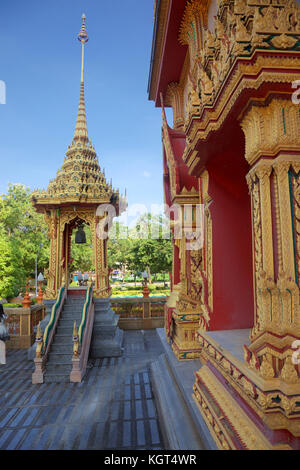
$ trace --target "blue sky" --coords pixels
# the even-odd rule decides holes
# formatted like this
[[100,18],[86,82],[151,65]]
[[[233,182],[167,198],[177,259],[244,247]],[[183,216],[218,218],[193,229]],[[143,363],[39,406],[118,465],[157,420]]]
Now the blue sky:
[[1,27],[0,32],[0,79],[6,83],[6,104],[0,104],[0,153],[1,165],[0,192],[6,192],[8,182],[24,184],[32,188],[45,188],[61,166],[68,146],[72,140],[77,114],[80,86],[81,46],[76,38],[81,26],[81,14],[86,13],[86,26],[90,39],[86,47],[85,58],[85,92],[88,132],[97,152],[100,166],[105,168],[107,178],[113,180],[113,186],[123,192],[127,188],[128,204],[140,203],[148,206],[163,203],[162,173],[161,113],[148,98],[147,89],[153,30],[153,0],[57,0],[46,1],[36,0],[11,0],[0,4]]

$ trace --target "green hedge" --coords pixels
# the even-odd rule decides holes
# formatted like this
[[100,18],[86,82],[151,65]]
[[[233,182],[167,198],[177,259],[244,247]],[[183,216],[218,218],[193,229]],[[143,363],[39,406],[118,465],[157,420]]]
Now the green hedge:
[[[23,307],[22,303],[6,303],[8,304],[3,304],[3,307],[6,308],[21,308]],[[38,304],[37,303],[37,299],[33,298],[32,300],[31,298],[32,305]]]
[[[143,295],[143,293],[141,289],[137,290],[129,290],[113,289],[112,292],[112,296],[129,297],[137,296],[142,297]],[[167,290],[150,290],[150,295],[153,296],[169,295],[169,291]]]
[[22,308],[22,304],[20,303],[6,303],[8,304],[3,304],[3,308]]

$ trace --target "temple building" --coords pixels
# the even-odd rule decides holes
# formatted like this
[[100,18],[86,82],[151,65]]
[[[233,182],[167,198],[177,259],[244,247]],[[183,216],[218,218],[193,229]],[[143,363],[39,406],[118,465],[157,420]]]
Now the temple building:
[[[165,314],[165,333],[177,359],[185,362],[199,358],[202,366],[194,374],[193,400],[211,437],[218,449],[300,449],[300,313],[299,298],[300,274],[299,183],[300,161],[300,5],[294,0],[156,0],[154,8],[154,32],[148,93],[155,106],[162,107],[163,181],[166,204],[180,206],[180,217],[171,217],[174,237],[172,291]],[[173,111],[173,123],[168,123],[165,110],[169,106]],[[189,207],[193,216],[185,217]]]
[[[38,330],[37,337],[36,371],[33,375],[33,383],[42,383],[46,377],[48,382],[61,381],[82,381],[89,355],[95,358],[122,355],[122,331],[117,327],[119,316],[115,315],[110,306],[111,292],[107,259],[108,223],[126,209],[126,200],[106,180],[104,172],[100,167],[95,149],[88,136],[84,92],[84,58],[85,46],[89,39],[85,24],[86,18],[83,14],[81,28],[78,38],[82,49],[80,95],[77,119],[73,139],[67,150],[64,162],[55,179],[51,180],[47,190],[36,190],[32,196],[32,202],[37,212],[42,213],[49,228],[50,244],[50,253],[49,268],[45,273],[47,284],[44,301],[51,316],[44,332]],[[86,243],[84,228],[85,224],[89,226],[91,233],[93,253],[93,263],[95,267],[95,285],[83,288],[70,288],[72,266],[71,251],[72,233],[76,231],[75,243]]]

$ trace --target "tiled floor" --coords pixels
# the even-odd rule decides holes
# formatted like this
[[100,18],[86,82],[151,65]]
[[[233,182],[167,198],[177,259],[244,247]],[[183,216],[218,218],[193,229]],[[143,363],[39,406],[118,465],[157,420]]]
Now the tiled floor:
[[121,358],[99,359],[92,362],[83,382],[79,384],[51,384],[31,385],[31,378],[33,363],[27,360],[26,351],[7,351],[7,365],[0,365],[0,449],[48,450],[74,450],[103,449],[134,450],[145,449],[149,450],[164,449],[149,374],[149,363],[163,352],[161,343],[155,329],[146,331],[124,331],[124,354]]

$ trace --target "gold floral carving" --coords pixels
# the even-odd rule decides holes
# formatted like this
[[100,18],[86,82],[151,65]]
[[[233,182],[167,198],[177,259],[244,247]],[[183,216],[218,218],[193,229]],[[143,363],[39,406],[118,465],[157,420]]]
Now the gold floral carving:
[[281,371],[281,378],[287,383],[298,384],[300,383],[300,379],[296,370],[295,366],[292,362],[292,360],[291,356],[288,356],[285,361],[284,365]]
[[[297,252],[297,237],[295,247],[293,240],[293,221],[297,227],[296,211],[293,211],[292,204],[297,208],[299,196],[297,192],[297,176],[299,171],[300,159],[296,156],[282,155],[273,160],[261,159],[250,171],[247,177],[252,203],[253,242],[255,294],[256,301],[254,326],[251,332],[251,344],[245,360],[251,369],[253,365],[254,357],[258,364],[257,369],[263,378],[268,379],[275,377],[281,379],[282,385],[300,379],[296,368],[291,368],[287,360],[287,354],[291,347],[293,339],[300,338],[300,326],[299,287],[296,281],[298,266],[294,261],[298,259]],[[278,253],[278,272],[276,279],[274,275],[274,265],[275,253]],[[271,203],[271,175],[273,179],[273,194]],[[273,229],[274,225],[276,229],[275,236],[273,241]],[[289,175],[293,172],[292,185]],[[274,243],[278,244],[274,254]]]
[[[267,2],[262,5],[258,2],[253,3],[249,0],[244,2],[238,0],[220,3],[215,21],[215,29],[213,33],[207,29],[207,21],[208,1],[192,0],[187,4],[180,31],[179,42],[189,45],[189,53],[192,73],[194,77],[192,80],[199,84],[198,95],[205,94],[210,94],[211,98],[202,102],[202,106],[212,104],[211,97],[215,99],[224,86],[225,79],[229,76],[236,62],[241,58],[251,57],[256,50],[272,51],[275,47],[283,52],[294,48],[299,40],[300,34],[299,7],[295,1],[290,2],[279,2],[275,5]],[[192,119],[193,113],[187,113],[188,120]],[[200,71],[205,73],[202,79],[198,76]],[[231,80],[235,86],[237,81]],[[194,67],[197,62],[199,67]]]
[[300,145],[299,122],[299,109],[293,103],[289,96],[288,99],[274,99],[269,103],[264,106],[260,104],[250,106],[248,113],[242,119],[241,126],[245,134],[246,144],[246,152],[245,157],[250,164],[254,163],[261,155],[268,156],[276,156],[279,151],[287,150],[291,152],[293,150],[298,150]]

